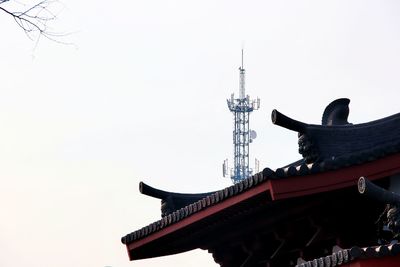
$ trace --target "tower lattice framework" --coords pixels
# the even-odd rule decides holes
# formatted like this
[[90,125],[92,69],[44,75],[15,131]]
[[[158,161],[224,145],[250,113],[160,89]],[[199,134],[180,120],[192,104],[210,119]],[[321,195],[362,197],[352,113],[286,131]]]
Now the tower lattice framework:
[[[260,99],[250,100],[249,95],[245,95],[245,70],[243,66],[243,49],[242,52],[242,64],[239,70],[239,98],[235,98],[234,94],[232,94],[230,99],[227,100],[229,110],[233,113],[234,117],[233,143],[234,145],[234,166],[231,170],[230,177],[234,183],[236,183],[252,175],[252,170],[249,166],[249,148],[250,144],[256,136],[255,131],[250,130],[250,113],[259,108],[260,104]],[[223,166],[224,170],[224,176],[227,176],[227,161],[225,161]]]

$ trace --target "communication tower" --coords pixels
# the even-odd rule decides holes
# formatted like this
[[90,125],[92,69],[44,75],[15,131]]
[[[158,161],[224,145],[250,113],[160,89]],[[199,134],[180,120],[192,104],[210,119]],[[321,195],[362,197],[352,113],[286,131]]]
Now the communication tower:
[[[223,177],[231,176],[230,177],[235,184],[236,183],[252,175],[253,170],[249,168],[249,144],[258,136],[254,130],[250,130],[249,125],[250,113],[260,108],[260,99],[250,100],[250,96],[245,94],[245,70],[243,64],[243,48],[242,51],[242,63],[240,68],[239,66],[239,97],[236,99],[233,93],[230,99],[227,99],[227,103],[229,110],[233,113],[234,117],[233,143],[234,145],[234,167],[228,171],[228,162],[226,159],[223,164]],[[255,158],[255,171],[258,172],[259,161]]]

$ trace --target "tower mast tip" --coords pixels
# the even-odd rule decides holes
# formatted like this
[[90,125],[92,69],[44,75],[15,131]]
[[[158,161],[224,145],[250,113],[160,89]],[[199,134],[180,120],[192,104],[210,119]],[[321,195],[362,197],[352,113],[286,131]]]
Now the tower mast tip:
[[244,50],[243,47],[241,51],[242,53],[242,64],[241,69],[245,69],[243,67],[244,64],[243,63],[243,56]]

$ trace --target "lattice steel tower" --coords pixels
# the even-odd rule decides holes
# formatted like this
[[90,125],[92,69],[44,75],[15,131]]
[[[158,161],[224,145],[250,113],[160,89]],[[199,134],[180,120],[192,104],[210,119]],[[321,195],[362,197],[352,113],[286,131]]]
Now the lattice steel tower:
[[[245,94],[245,70],[243,66],[243,48],[242,51],[242,64],[239,68],[239,98],[235,98],[233,93],[230,99],[227,99],[228,108],[233,113],[234,117],[233,143],[234,145],[234,166],[230,171],[229,175],[233,182],[236,183],[252,175],[253,170],[249,168],[249,145],[256,137],[256,131],[250,130],[249,125],[250,113],[255,110],[259,109],[260,105],[260,99],[250,100],[250,96]],[[228,164],[226,159],[223,165],[223,175],[228,177]],[[255,163],[256,172],[258,170],[258,161],[256,158]]]

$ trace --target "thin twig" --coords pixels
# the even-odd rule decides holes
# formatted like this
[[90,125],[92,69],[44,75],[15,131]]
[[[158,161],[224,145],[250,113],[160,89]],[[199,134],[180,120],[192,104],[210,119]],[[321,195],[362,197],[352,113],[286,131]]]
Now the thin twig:
[[9,15],[13,17],[14,20],[20,28],[24,31],[28,38],[32,40],[36,38],[36,44],[39,40],[40,36],[43,36],[48,39],[55,42],[63,44],[69,44],[71,43],[64,42],[60,39],[70,34],[69,33],[65,34],[66,33],[55,32],[51,31],[51,29],[48,25],[49,22],[54,21],[57,17],[54,12],[50,11],[50,6],[56,3],[58,1],[50,0],[43,0],[27,8],[22,11],[11,11],[3,6],[1,5],[11,0],[0,0],[0,10]]

